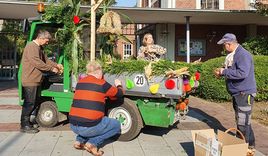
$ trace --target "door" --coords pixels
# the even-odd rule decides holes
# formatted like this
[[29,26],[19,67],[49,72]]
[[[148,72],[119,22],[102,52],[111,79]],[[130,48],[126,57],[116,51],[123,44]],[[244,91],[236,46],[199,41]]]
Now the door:
[[12,33],[0,33],[0,80],[13,80],[16,78],[17,68],[16,62],[17,62],[16,42],[16,35]]

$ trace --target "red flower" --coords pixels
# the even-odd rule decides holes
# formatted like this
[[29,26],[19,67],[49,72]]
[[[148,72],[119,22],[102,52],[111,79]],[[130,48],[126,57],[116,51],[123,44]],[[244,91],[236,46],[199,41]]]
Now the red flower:
[[80,20],[79,16],[74,16],[73,19],[74,24],[78,24],[80,21]]

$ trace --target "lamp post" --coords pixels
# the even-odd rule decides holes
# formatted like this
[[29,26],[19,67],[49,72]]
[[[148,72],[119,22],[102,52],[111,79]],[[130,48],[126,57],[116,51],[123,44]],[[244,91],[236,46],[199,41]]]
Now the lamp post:
[[186,41],[187,47],[186,45],[187,49],[187,63],[190,63],[190,25],[189,27],[190,16],[186,16],[185,19],[186,17]]

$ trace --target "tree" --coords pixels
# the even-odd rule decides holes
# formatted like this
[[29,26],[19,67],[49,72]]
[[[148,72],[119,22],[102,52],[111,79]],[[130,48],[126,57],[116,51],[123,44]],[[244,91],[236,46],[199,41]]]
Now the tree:
[[268,1],[266,0],[255,0],[255,2],[254,6],[257,10],[257,13],[260,13],[261,15],[268,16]]

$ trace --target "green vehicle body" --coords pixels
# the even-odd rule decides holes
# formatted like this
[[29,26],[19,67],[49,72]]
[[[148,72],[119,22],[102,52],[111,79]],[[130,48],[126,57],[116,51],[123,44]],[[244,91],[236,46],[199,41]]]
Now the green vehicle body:
[[[141,119],[140,123],[133,126],[138,127],[136,131],[131,133],[132,136],[123,137],[121,140],[130,140],[137,136],[141,128],[147,125],[151,126],[164,127],[169,127],[175,123],[176,111],[176,104],[178,99],[174,100],[170,98],[156,98],[148,96],[136,96],[132,94],[129,95],[125,95],[125,98],[128,98],[134,106],[130,109],[139,109],[134,113],[138,114],[137,120]],[[70,110],[73,98],[74,93],[72,87],[72,79],[70,75],[69,61],[62,51],[57,59],[57,64],[63,64],[64,68],[63,77],[63,81],[61,85],[62,89],[59,91],[54,91],[49,88],[42,88],[41,93],[41,97],[49,101],[53,101],[55,103],[57,111],[61,113],[67,114]],[[54,27],[56,24],[49,22],[36,21],[32,21],[28,38],[28,42],[32,41],[38,27],[43,26]],[[20,64],[18,76],[19,100],[20,105],[23,105],[22,87],[21,80],[21,76],[22,68]],[[124,115],[120,115],[119,116],[117,112],[116,118],[123,124],[126,120]],[[132,121],[136,123],[136,118]],[[133,113],[131,116],[133,120]],[[46,126],[50,127],[51,125]]]

